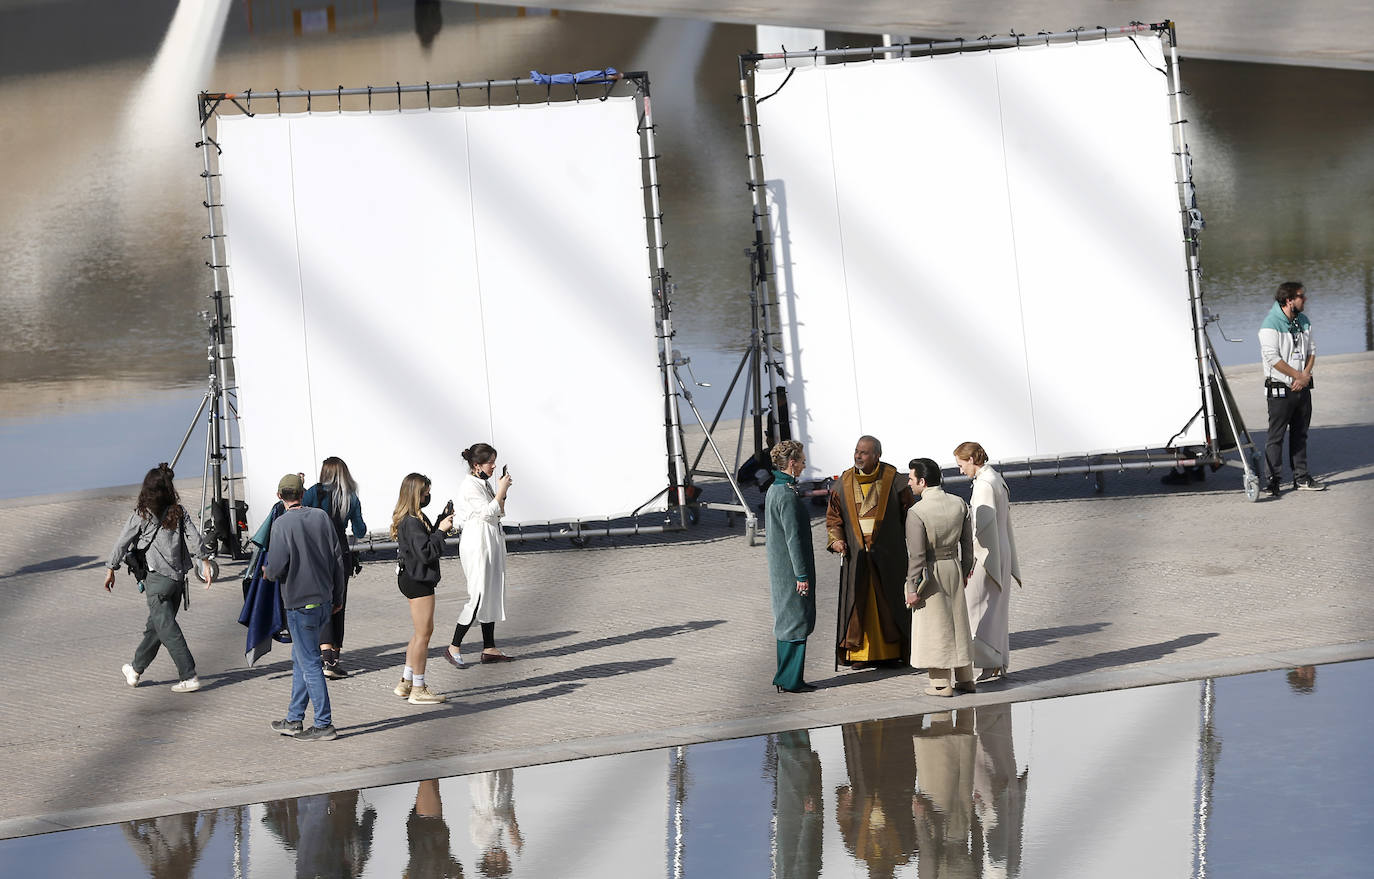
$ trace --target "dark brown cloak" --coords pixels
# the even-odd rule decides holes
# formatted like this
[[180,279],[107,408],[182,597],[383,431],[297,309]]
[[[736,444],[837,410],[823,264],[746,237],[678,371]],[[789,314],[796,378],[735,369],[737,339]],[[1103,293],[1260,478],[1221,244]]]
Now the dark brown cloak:
[[845,541],[847,549],[841,564],[836,642],[837,663],[844,660],[847,650],[860,647],[862,621],[855,609],[864,607],[871,580],[876,592],[880,624],[885,640],[899,642],[903,663],[909,659],[911,615],[905,604],[904,583],[908,561],[904,527],[906,510],[914,504],[914,497],[894,466],[880,461],[878,479],[874,490],[880,493],[871,548],[865,552],[857,507],[854,501],[855,471],[850,467],[831,488],[826,516],[828,537],[827,550],[838,535]]

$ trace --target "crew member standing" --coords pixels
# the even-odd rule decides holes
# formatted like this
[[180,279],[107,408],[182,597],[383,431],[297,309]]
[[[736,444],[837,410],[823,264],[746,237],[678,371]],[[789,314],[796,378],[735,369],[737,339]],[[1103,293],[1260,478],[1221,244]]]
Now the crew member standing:
[[856,442],[853,467],[844,472],[831,489],[826,517],[828,550],[842,555],[836,645],[836,664],[864,668],[880,663],[902,664],[909,654],[911,616],[905,605],[904,588],[907,564],[903,514],[915,503],[909,488],[903,485],[894,466],[881,462],[881,443],[867,434]]
[[1311,395],[1315,354],[1310,321],[1304,312],[1307,297],[1302,282],[1289,281],[1279,285],[1275,300],[1258,333],[1264,374],[1268,416],[1266,459],[1268,474],[1267,492],[1277,498],[1280,491],[1284,436],[1288,435],[1290,467],[1294,478],[1293,487],[1297,490],[1321,491],[1326,487],[1309,474],[1307,458],[1307,440],[1312,411]]
[[[336,529],[328,514],[317,508],[301,506],[305,488],[299,474],[288,474],[279,481],[278,496],[286,508],[271,526],[268,558],[262,575],[279,583],[292,641],[293,676],[291,698],[286,718],[272,723],[274,731],[308,741],[333,739],[338,736],[332,723],[332,714],[320,649],[320,633],[331,614],[342,608],[345,574]],[[313,704],[314,726],[302,729],[306,703]]]

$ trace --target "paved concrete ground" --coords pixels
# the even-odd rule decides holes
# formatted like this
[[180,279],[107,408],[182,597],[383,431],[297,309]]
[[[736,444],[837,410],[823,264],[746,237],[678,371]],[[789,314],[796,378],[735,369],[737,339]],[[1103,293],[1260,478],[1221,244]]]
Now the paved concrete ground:
[[[145,604],[123,572],[113,596],[100,590],[103,559],[134,499],[124,490],[0,503],[0,669],[0,776],[9,779],[0,812],[0,838],[137,817],[590,755],[948,708],[951,702],[919,696],[925,678],[908,673],[834,673],[829,648],[838,562],[821,552],[821,612],[806,675],[824,688],[811,696],[775,695],[770,684],[774,656],[763,553],[714,512],[686,535],[518,547],[510,558],[509,620],[498,627],[499,642],[520,661],[459,671],[435,660],[429,679],[452,700],[439,707],[410,706],[390,693],[400,671],[410,623],[389,562],[372,562],[351,586],[346,661],[358,674],[329,686],[341,737],[334,743],[304,744],[272,733],[267,723],[284,715],[290,682],[289,650],[278,647],[257,669],[244,668],[236,568],[208,592],[197,590],[183,623],[206,687],[199,694],[173,695],[174,667],[164,652],[134,690],[120,677],[145,624]],[[1026,587],[1013,595],[1013,679],[960,701],[965,704],[1028,699],[1373,655],[1370,522],[1374,520],[1374,354],[1322,358],[1311,443],[1313,464],[1332,489],[1250,504],[1242,497],[1239,470],[1229,467],[1193,488],[1166,489],[1156,473],[1112,474],[1101,496],[1084,477],[1045,478],[1011,484]],[[444,644],[462,601],[461,568],[450,558],[439,594],[434,656]],[[1252,428],[1263,424],[1256,366],[1229,371]],[[886,438],[896,461],[931,450],[903,449],[900,438]]]

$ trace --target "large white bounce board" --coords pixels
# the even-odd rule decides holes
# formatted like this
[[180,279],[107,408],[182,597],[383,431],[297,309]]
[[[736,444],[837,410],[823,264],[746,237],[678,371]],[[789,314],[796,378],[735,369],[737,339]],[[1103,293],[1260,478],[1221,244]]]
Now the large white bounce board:
[[880,437],[891,462],[925,455],[948,464],[959,441],[978,440],[995,460],[1042,460],[1203,441],[1201,419],[1179,435],[1202,403],[1176,174],[1168,78],[1159,38],[1139,37],[795,69],[757,69],[755,83],[758,112],[770,204],[784,364],[796,437],[807,444],[811,476],[837,473],[850,464],[855,439],[863,433]]
[[219,117],[219,140],[243,468],[254,523],[271,507],[280,475],[301,471],[311,484],[324,457],[341,456],[359,483],[364,516],[371,532],[387,531],[402,477],[414,470],[433,479],[434,515],[468,472],[459,451],[476,442],[492,443],[516,480],[507,505],[508,524],[606,519],[667,506],[660,494],[668,480],[664,393],[646,243],[637,106],[633,98],[528,106],[395,112]]

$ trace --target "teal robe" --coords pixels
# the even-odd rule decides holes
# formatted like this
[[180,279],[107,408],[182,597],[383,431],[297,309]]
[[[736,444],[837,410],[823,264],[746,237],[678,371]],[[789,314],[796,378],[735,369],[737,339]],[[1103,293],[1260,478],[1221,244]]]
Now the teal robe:
[[[816,582],[816,568],[810,519],[804,503],[796,490],[796,479],[786,474],[774,470],[774,481],[767,491],[765,506],[766,543],[768,559],[775,639],[786,642],[803,641],[814,630],[816,614],[815,588]],[[806,580],[811,587],[805,596],[798,594],[796,586],[798,580]]]

